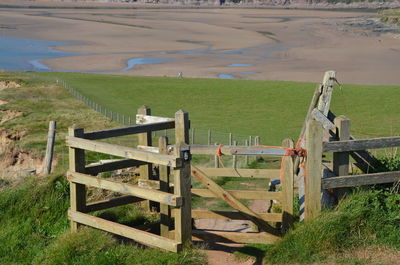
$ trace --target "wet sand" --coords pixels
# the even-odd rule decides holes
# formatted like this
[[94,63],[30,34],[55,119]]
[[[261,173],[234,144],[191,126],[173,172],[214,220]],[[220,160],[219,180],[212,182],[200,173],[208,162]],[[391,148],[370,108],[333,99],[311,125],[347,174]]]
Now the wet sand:
[[[55,47],[60,50],[90,54],[49,59],[42,62],[57,71],[90,71],[115,72],[127,67],[127,60],[134,58],[165,58],[174,60],[155,64],[136,65],[133,69],[118,74],[157,76],[176,76],[182,71],[184,77],[201,77],[216,78],[221,74],[228,74],[238,78],[269,80],[309,81],[320,82],[324,71],[333,69],[337,71],[339,81],[346,83],[373,84],[400,84],[400,32],[377,34],[371,30],[349,25],[374,17],[374,13],[329,11],[275,9],[45,9],[0,8],[0,36],[5,36],[67,42],[71,45]],[[244,66],[229,67],[230,64],[244,64]]]

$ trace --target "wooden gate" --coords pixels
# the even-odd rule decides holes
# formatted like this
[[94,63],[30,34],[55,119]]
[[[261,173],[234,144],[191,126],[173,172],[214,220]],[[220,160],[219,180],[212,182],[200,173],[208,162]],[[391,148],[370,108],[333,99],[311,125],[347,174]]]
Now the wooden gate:
[[[184,243],[191,239],[190,165],[190,155],[188,145],[189,124],[188,113],[181,111],[176,112],[174,119],[151,116],[148,108],[144,107],[139,110],[137,118],[138,125],[113,129],[90,132],[71,127],[66,142],[69,147],[69,169],[67,176],[70,183],[70,194],[71,206],[68,212],[72,230],[76,231],[80,225],[90,226],[129,238],[148,246],[160,248],[170,251],[177,252],[181,250]],[[124,225],[91,215],[91,212],[128,204],[145,200],[147,207],[154,203],[159,203],[161,212],[160,235],[144,231],[138,228]],[[102,172],[132,167],[139,167],[142,179],[152,179],[153,164],[158,165],[160,172],[160,179],[165,185],[161,185],[160,190],[152,190],[128,183],[124,183],[102,178],[96,175]],[[169,152],[151,152],[151,133],[155,131],[169,129],[175,128],[175,144],[168,147]],[[87,204],[86,187],[91,187],[108,190],[121,194],[121,196],[108,200]],[[85,165],[85,150],[112,155],[123,158],[100,165]],[[120,136],[132,135],[137,133],[139,146],[137,148],[133,148],[106,143],[97,140]],[[169,208],[174,208],[174,229],[172,233],[168,232],[169,225]],[[167,171],[170,171],[174,181],[174,188],[172,192],[169,187]]]
[[[207,188],[205,189],[191,189],[192,196],[219,198],[223,200],[236,210],[232,211],[192,210],[192,219],[199,219],[249,220],[258,227],[259,232],[234,232],[194,229],[192,232],[192,239],[205,241],[218,242],[251,243],[272,243],[279,239],[281,234],[289,228],[293,221],[293,206],[294,184],[293,159],[292,154],[281,148],[268,148],[260,146],[255,146],[251,147],[245,146],[192,146],[191,147],[191,154],[207,154],[211,155],[215,154],[217,150],[225,155],[274,155],[282,156],[282,160],[281,169],[247,169],[225,168],[205,168],[191,165],[191,175]],[[228,177],[237,177],[260,178],[266,181],[281,178],[281,190],[277,191],[243,190],[226,190],[217,184],[213,179],[221,176]],[[282,213],[261,213],[253,211],[239,199],[278,201],[282,204]],[[292,140],[288,139],[283,141],[283,146],[292,149],[294,145]],[[283,223],[281,228],[274,227],[273,223]]]

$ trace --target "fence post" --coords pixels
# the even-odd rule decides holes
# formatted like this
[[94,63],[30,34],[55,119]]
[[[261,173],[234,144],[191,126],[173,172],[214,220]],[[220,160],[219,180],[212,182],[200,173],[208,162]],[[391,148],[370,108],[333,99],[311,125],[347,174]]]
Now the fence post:
[[[143,165],[139,167],[140,177],[140,179],[148,180],[152,178],[152,164],[146,164],[148,165]],[[148,146],[152,146],[152,141],[151,132],[144,132],[146,133],[137,134],[138,136],[138,145]],[[142,106],[137,110],[137,114],[147,115],[151,115],[151,110],[150,108],[146,106]],[[151,211],[153,206],[157,207],[156,206],[156,205],[148,201],[146,201],[143,206],[146,210]],[[136,123],[138,124],[141,122],[138,120],[136,120]]]
[[[86,207],[86,189],[85,185],[72,182],[70,182],[70,207],[71,211],[75,211],[84,212]],[[69,171],[84,173],[85,171],[85,153],[83,149],[73,148],[69,147]],[[69,136],[79,137],[83,137],[85,131],[74,127],[69,127],[68,132]],[[71,231],[76,232],[79,226],[79,224],[71,220]]]
[[54,149],[54,146],[56,130],[56,121],[50,121],[49,123],[49,127],[47,143],[45,158],[44,160],[45,162],[43,169],[43,175],[46,175],[50,173],[51,172]]
[[[234,155],[232,157],[232,168],[237,168],[237,157],[238,156]],[[235,141],[237,140],[233,141],[233,146],[236,146],[237,145],[237,141]]]
[[[293,201],[294,197],[294,161],[293,157],[288,154],[282,157],[283,161],[282,166],[284,167],[280,170],[283,170],[282,181],[281,185],[282,189],[283,196],[282,209],[283,213],[282,228],[285,232],[290,228],[293,223],[293,211],[294,205]],[[282,147],[294,148],[294,143],[292,139],[285,139],[282,143]]]
[[322,125],[318,122],[314,120],[310,120],[307,125],[306,134],[306,145],[307,155],[305,175],[305,221],[311,220],[315,218],[320,214],[321,208],[321,186],[322,164],[322,142],[323,132]]
[[211,131],[209,128],[208,133],[208,145],[211,145]]
[[[336,176],[344,176],[349,174],[349,152],[337,152],[333,154],[333,171]],[[334,119],[334,122],[337,129],[336,134],[336,139],[341,141],[344,140],[350,140],[350,126],[351,128],[350,120],[344,116],[339,116]],[[337,200],[343,197],[345,193],[348,189],[344,188],[334,189],[334,193]]]
[[[245,155],[245,165],[248,165],[249,163],[249,159],[248,155]],[[247,138],[245,141],[245,146],[249,146],[249,143]]]
[[[169,206],[165,204],[160,204],[160,235],[164,237],[169,237],[169,232],[171,217],[171,211]],[[169,192],[169,167],[165,166],[159,165],[159,174],[160,186],[160,190],[165,192]],[[168,139],[166,136],[162,136],[160,137],[159,138],[159,146],[160,154],[168,154],[167,145],[168,147]]]
[[181,110],[175,113],[175,137],[176,143],[174,152],[176,156],[179,156],[183,161],[182,167],[174,170],[174,191],[175,195],[183,197],[183,205],[177,209],[175,216],[175,240],[184,243],[191,240],[192,232],[191,203],[191,181],[190,162],[189,135],[189,130],[190,122],[188,113]]
[[191,144],[193,145],[195,142],[195,128],[192,128],[191,131]]
[[232,146],[233,137],[232,133],[229,133],[229,146]]

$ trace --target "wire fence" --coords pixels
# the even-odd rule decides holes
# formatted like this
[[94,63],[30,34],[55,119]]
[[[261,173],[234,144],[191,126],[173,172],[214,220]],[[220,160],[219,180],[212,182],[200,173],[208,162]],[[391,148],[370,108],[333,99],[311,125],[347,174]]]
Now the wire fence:
[[[68,90],[72,95],[92,109],[113,121],[126,126],[136,125],[136,116],[126,115],[110,109],[94,101],[83,94],[64,80],[58,77],[44,76],[29,72],[24,72],[23,75],[34,78],[50,82],[54,82]],[[243,145],[243,146],[260,144],[260,137],[251,135],[236,134],[229,132],[223,132],[194,128],[190,128],[190,144],[209,145]],[[172,141],[174,141],[174,130],[165,130],[161,131],[156,131],[152,133],[153,141],[157,142],[160,136],[167,136]],[[118,139],[118,144],[126,144],[128,147],[135,143],[131,137],[122,138]]]

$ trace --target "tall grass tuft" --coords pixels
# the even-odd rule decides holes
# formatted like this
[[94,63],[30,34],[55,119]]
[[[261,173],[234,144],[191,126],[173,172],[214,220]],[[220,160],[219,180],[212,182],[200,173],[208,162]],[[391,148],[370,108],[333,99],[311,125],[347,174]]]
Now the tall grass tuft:
[[352,249],[377,245],[384,245],[396,249],[400,249],[400,194],[396,193],[392,193],[386,190],[377,190],[363,191],[359,190],[345,199],[333,210],[324,212],[318,219],[299,225],[292,230],[278,243],[270,248],[264,259],[265,264],[302,263],[310,263],[323,260],[332,255],[343,253]]

